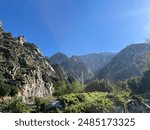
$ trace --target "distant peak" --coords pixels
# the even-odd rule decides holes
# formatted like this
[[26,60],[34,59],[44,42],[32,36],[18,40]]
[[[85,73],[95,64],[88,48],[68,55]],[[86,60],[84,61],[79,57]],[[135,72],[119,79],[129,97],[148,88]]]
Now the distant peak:
[[56,53],[53,55],[52,54],[52,58],[53,56],[58,57],[69,57],[63,53],[59,52],[58,52]]

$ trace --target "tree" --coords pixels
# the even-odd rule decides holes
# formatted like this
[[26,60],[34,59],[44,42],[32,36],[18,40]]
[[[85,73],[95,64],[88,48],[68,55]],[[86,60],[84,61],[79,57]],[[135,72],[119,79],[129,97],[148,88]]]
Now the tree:
[[85,91],[88,92],[93,92],[97,91],[102,92],[112,92],[112,89],[113,85],[109,80],[105,79],[102,80],[98,81],[100,80],[95,80],[86,86]]
[[57,96],[59,96],[64,95],[68,93],[68,87],[65,81],[60,81],[54,86],[55,90],[54,95]]
[[54,96],[55,94],[55,96],[59,96],[71,93],[78,93],[83,92],[84,88],[84,86],[78,82],[77,81],[75,82],[71,82],[73,83],[69,84],[64,81],[61,81],[57,83],[54,88],[55,88]]
[[145,71],[143,76],[141,80],[141,85],[138,91],[140,93],[145,92],[149,90],[150,90],[150,68],[149,70]]
[[35,105],[36,109],[35,112],[44,112],[45,108],[45,107],[48,103],[48,100],[47,100],[43,98],[35,97]]
[[114,88],[113,89],[115,94],[120,94],[122,92],[129,92],[130,91],[129,87],[127,83],[127,81],[118,81],[117,83],[116,81]]
[[68,93],[78,93],[83,92],[84,88],[84,86],[80,83],[76,81],[76,82],[71,83],[73,84],[69,84],[68,90],[69,88]]
[[140,88],[141,81],[140,78],[133,77],[133,78],[128,79],[127,83],[129,87],[129,88],[132,92],[133,93],[137,93],[139,88]]

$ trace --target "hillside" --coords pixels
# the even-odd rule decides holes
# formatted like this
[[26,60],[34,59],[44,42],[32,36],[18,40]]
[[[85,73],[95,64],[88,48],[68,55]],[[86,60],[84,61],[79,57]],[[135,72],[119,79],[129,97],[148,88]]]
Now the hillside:
[[59,66],[63,67],[66,72],[68,76],[71,81],[78,80],[76,81],[82,82],[90,80],[93,76],[93,73],[89,70],[88,70],[83,62],[76,56],[68,57],[64,54],[60,53],[57,53],[55,54],[49,58],[49,62],[55,65],[56,64],[61,65]]
[[96,72],[104,67],[115,57],[116,53],[90,53],[92,54],[88,54],[79,56],[77,57],[85,64],[86,68],[87,68],[93,72],[95,74]]
[[52,96],[53,90],[53,86],[55,82],[55,81],[58,77],[51,65],[48,62],[39,49],[33,44],[26,42],[25,38],[23,36],[19,36],[18,38],[13,37],[11,33],[8,33],[3,30],[2,25],[0,28],[0,72],[2,73],[4,82],[12,86],[16,86],[18,90],[19,90],[18,95],[23,96],[24,100],[27,100],[33,97],[41,97]]
[[109,64],[98,72],[97,73],[97,77],[101,79],[106,78],[107,78],[113,81],[123,80],[127,79],[131,77],[142,76],[145,68],[148,64],[148,62],[150,59],[150,44],[142,43],[140,44],[133,44],[128,46],[117,54]]
[[76,80],[82,82],[82,75],[84,80],[86,82],[87,82],[93,78],[96,72],[106,66],[113,58],[116,54],[114,53],[95,53],[78,56],[75,56],[69,57],[64,54],[59,52],[53,55],[49,58],[50,62],[50,63],[54,64],[58,64],[58,65],[62,66],[67,73],[69,77],[73,80]]

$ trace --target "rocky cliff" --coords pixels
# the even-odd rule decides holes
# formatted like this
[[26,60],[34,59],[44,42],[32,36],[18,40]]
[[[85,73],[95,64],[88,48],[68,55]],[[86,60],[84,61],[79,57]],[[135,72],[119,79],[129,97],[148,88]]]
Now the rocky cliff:
[[32,44],[25,42],[25,37],[21,36],[17,38],[13,37],[11,33],[8,33],[4,31],[1,23],[0,30],[0,70],[3,75],[4,79],[4,82],[8,83],[8,84],[16,86],[19,88],[19,93],[17,94],[23,96],[25,100],[27,100],[32,97],[42,97],[51,96],[53,92],[53,84],[58,77],[55,72],[54,70],[47,60],[42,54],[40,50],[33,44]]
[[81,61],[83,60],[80,60],[78,56],[67,57],[65,54],[61,53],[57,53],[55,54],[49,58],[49,61],[50,63],[59,65],[64,69],[68,76],[68,78],[71,82],[72,81],[76,80],[80,82],[84,82],[85,80],[85,82],[89,80],[93,77],[93,73],[89,70],[88,69],[87,67],[86,69],[86,65]]

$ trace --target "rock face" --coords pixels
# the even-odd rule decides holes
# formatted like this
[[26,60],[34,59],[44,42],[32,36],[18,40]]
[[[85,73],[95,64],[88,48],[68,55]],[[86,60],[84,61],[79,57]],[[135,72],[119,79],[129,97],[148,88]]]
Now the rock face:
[[89,54],[78,56],[79,59],[85,64],[88,69],[94,73],[96,73],[96,72],[104,67],[115,57],[116,53],[91,53],[93,54]]
[[2,26],[0,29],[0,71],[2,72],[4,79],[8,84],[17,86],[19,89],[19,93],[17,94],[23,96],[25,100],[27,100],[32,97],[42,97],[51,96],[53,92],[53,85],[54,81],[57,77],[57,76],[54,70],[47,60],[42,54],[38,48],[33,44],[28,43],[24,41],[21,45],[18,41],[18,39],[12,36],[11,33],[7,33],[3,31]]
[[55,64],[57,64],[61,66],[66,72],[68,76],[68,79],[71,81],[77,80],[78,81],[84,83],[82,82],[90,80],[93,76],[93,73],[87,69],[85,65],[77,56],[73,56],[70,58],[65,55],[61,53],[56,53],[56,54],[52,56],[49,58],[50,62],[50,63]]
[[101,79],[103,78],[107,78],[113,81],[124,80],[129,78],[132,77],[138,76],[142,76],[145,68],[150,60],[150,44],[142,43],[140,44],[133,44],[128,46],[117,54],[109,64],[103,69],[98,72],[97,77]]

